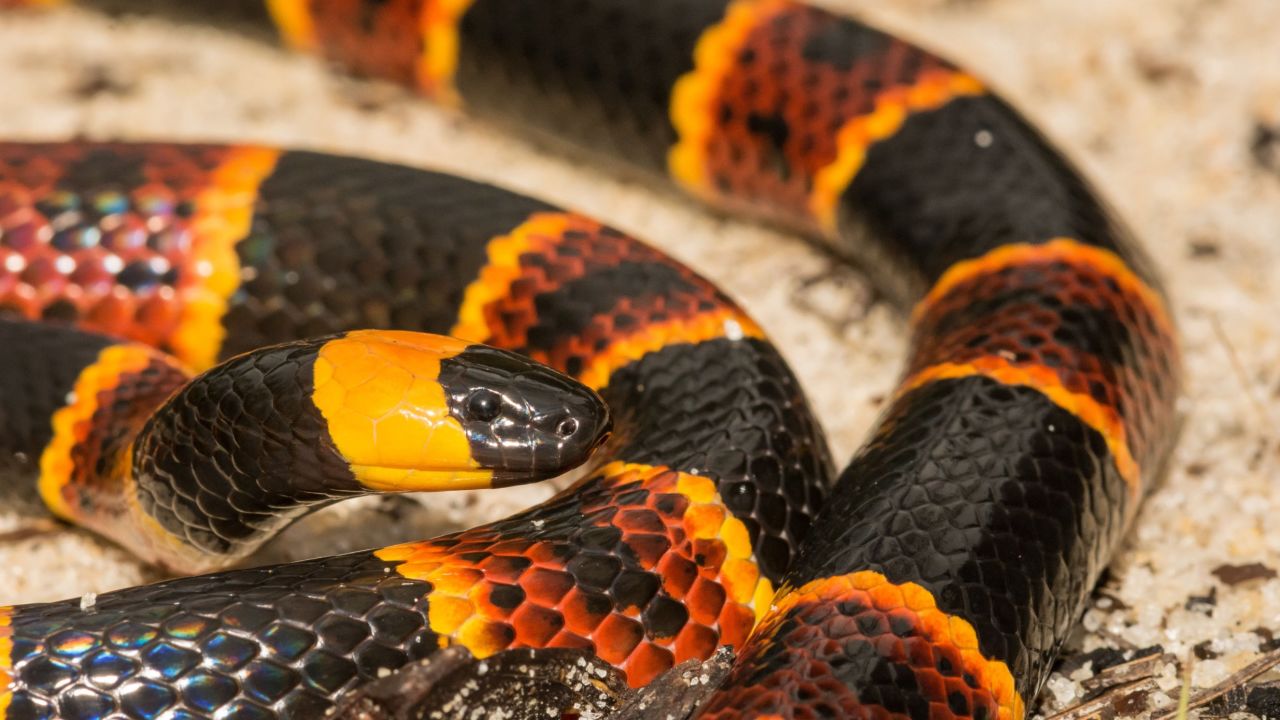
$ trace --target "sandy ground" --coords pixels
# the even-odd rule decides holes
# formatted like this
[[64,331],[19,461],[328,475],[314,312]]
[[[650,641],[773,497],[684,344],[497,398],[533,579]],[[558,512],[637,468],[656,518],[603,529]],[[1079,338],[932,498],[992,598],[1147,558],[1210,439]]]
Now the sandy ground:
[[[959,60],[990,79],[1075,157],[1136,228],[1162,267],[1184,335],[1189,376],[1185,402],[1186,426],[1166,483],[1149,499],[1071,647],[1136,649],[1158,644],[1177,658],[1193,658],[1192,686],[1207,687],[1256,658],[1270,631],[1280,630],[1280,534],[1276,423],[1280,402],[1280,196],[1280,67],[1275,40],[1280,8],[1274,0],[892,0],[833,0],[828,6],[869,16]],[[839,458],[852,454],[894,381],[904,349],[900,315],[871,299],[865,278],[830,263],[797,239],[717,217],[667,192],[584,167],[474,121],[446,115],[393,89],[343,80],[313,62],[233,34],[156,20],[118,21],[75,9],[0,20],[0,136],[21,139],[133,139],[252,140],[383,158],[476,176],[588,212],[651,240],[714,279],[740,299],[784,348],[818,408]],[[261,561],[322,554],[464,526],[524,507],[552,492],[543,486],[485,495],[432,496],[422,504],[376,501],[324,513],[264,551]],[[44,528],[10,517],[1,528],[14,530],[0,545],[0,601],[21,602],[53,599],[155,579],[121,552],[76,531]],[[1053,678],[1039,711],[1047,713],[1078,700],[1085,670]],[[1171,663],[1158,669],[1161,689],[1177,694],[1177,670]]]

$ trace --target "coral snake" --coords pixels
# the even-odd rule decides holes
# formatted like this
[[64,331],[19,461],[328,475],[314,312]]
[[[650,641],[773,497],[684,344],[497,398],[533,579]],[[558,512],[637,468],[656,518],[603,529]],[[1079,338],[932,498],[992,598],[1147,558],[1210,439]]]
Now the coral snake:
[[[362,491],[493,485],[543,477],[585,460],[610,422],[590,391],[507,351],[547,364],[599,393],[613,413],[614,435],[586,478],[547,503],[510,518],[436,539],[267,568],[238,569],[109,593],[84,609],[75,600],[0,610],[0,718],[316,718],[359,683],[455,644],[482,658],[515,648],[574,648],[618,667],[633,687],[726,644],[738,650],[729,678],[698,710],[700,717],[1021,718],[1170,447],[1180,372],[1175,329],[1156,274],[1126,228],[1056,149],[973,74],[855,20],[783,0],[240,0],[181,4],[184,10],[274,22],[288,45],[321,55],[357,73],[398,80],[437,100],[660,175],[716,207],[763,217],[821,239],[838,255],[884,271],[884,290],[912,308],[909,364],[869,440],[838,476],[798,383],[760,328],[714,286],[667,256],[595,220],[473,181],[366,160],[248,146],[0,144],[0,303],[12,317],[2,326],[0,444],[11,488],[158,561],[184,570],[230,563],[305,508]],[[370,329],[448,333],[461,341]]]

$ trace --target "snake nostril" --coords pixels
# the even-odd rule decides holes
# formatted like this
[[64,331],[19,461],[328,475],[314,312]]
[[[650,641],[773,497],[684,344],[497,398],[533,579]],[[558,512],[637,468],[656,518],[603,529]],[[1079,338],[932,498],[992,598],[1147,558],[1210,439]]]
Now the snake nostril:
[[559,437],[567,439],[575,434],[579,427],[579,421],[575,418],[570,417],[562,420],[556,425],[555,432]]

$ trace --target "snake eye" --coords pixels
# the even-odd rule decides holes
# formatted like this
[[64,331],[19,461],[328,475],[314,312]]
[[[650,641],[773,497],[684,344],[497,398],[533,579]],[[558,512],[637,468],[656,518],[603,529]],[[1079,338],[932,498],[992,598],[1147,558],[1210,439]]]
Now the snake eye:
[[490,390],[483,389],[475,392],[469,397],[467,405],[467,413],[475,420],[482,422],[489,422],[498,416],[501,408],[501,399],[498,394]]

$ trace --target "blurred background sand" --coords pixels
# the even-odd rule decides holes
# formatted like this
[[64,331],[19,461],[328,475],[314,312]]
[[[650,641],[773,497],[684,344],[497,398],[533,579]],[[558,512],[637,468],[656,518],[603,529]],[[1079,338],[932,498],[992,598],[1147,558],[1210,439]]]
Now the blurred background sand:
[[[1135,649],[1158,644],[1179,658],[1195,656],[1192,686],[1210,686],[1256,657],[1272,631],[1280,631],[1280,478],[1276,420],[1280,415],[1280,88],[1280,7],[1275,0],[880,0],[833,0],[825,5],[870,18],[949,56],[988,78],[1073,156],[1136,229],[1164,272],[1184,337],[1187,359],[1186,426],[1166,482],[1147,502],[1070,647]],[[601,171],[467,118],[452,116],[393,88],[341,78],[317,63],[233,33],[152,19],[117,19],[74,8],[41,14],[0,16],[0,136],[13,139],[159,139],[255,141],[353,154],[454,171],[588,212],[653,242],[720,283],[744,303],[783,348],[817,407],[838,458],[847,459],[868,429],[896,378],[904,347],[902,317],[875,299],[862,275],[835,265],[798,239],[713,215],[666,190]],[[521,509],[553,492],[545,485],[495,493],[435,495],[416,502],[373,500],[330,509],[271,545],[256,563],[325,554],[456,529]],[[0,526],[0,600],[13,603],[55,599],[157,579],[118,550],[81,533],[9,515]],[[1067,666],[1045,692],[1041,713],[1078,701],[1083,672]],[[1158,703],[1176,697],[1176,667],[1160,666]]]

